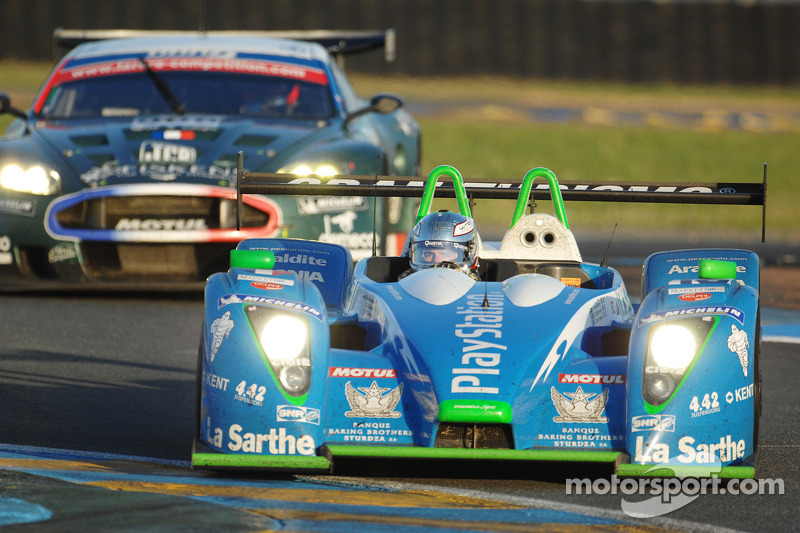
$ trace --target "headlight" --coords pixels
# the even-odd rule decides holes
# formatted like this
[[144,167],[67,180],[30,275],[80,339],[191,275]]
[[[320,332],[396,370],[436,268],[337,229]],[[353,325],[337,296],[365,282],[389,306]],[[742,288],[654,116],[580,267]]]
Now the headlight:
[[278,172],[287,172],[289,173],[303,176],[314,175],[325,177],[341,174],[338,169],[331,165],[325,164],[317,165],[313,167],[304,164],[286,169],[282,169]]
[[704,316],[697,318],[673,320],[653,326],[649,333],[647,354],[645,360],[642,387],[643,397],[648,404],[657,407],[669,401],[681,386],[684,379],[694,366],[696,359],[702,356],[703,347],[717,321],[716,317]]
[[306,322],[296,317],[288,315],[278,315],[268,321],[261,333],[260,340],[268,359],[287,362],[295,359],[301,355],[305,346],[308,334]]
[[15,164],[12,164],[1,167],[0,171],[0,186],[8,190],[19,192],[41,195],[49,195],[57,193],[60,189],[60,175],[54,170],[47,170],[43,167],[37,165],[24,168]]
[[655,363],[660,367],[685,368],[690,364],[696,352],[696,341],[693,333],[684,327],[677,325],[663,325],[654,332],[650,346]]
[[298,314],[286,313],[271,307],[256,305],[246,305],[244,309],[254,334],[260,344],[268,366],[277,383],[286,395],[299,397],[308,392],[311,381],[310,324],[306,318]]
[[279,380],[281,384],[290,394],[297,395],[301,394],[308,386],[308,380],[310,376],[310,371],[305,367],[293,366],[291,367],[283,367],[279,373]]

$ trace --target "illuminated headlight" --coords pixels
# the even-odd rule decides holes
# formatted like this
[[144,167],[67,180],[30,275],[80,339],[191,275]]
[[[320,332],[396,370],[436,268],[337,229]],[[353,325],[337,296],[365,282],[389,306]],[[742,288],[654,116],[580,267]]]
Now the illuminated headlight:
[[280,386],[287,394],[297,397],[306,393],[309,389],[311,381],[310,328],[308,321],[303,317],[292,314],[283,314],[262,306],[246,306],[245,310],[261,345],[269,366]]
[[308,334],[306,322],[296,317],[288,315],[278,315],[268,321],[261,333],[260,340],[268,358],[272,360],[288,362],[296,359],[302,354],[305,347]]
[[685,369],[691,362],[694,357],[697,348],[694,334],[683,326],[675,325],[665,325],[658,328],[652,336],[650,348],[655,362],[659,367],[678,368]]
[[687,373],[691,372],[696,360],[702,356],[703,347],[718,319],[709,315],[697,318],[680,319],[654,325],[649,334],[647,353],[643,370],[642,394],[646,402],[653,406],[658,406],[668,402],[679,389]]
[[15,164],[12,164],[1,167],[0,171],[0,185],[5,189],[20,192],[41,195],[49,195],[57,193],[60,189],[60,175],[54,170],[47,170],[41,166],[33,166],[24,168]]
[[298,166],[286,169],[283,169],[279,172],[287,172],[292,174],[304,176],[315,175],[325,177],[333,176],[341,173],[334,166],[327,164],[318,165],[313,167],[308,165],[303,164]]

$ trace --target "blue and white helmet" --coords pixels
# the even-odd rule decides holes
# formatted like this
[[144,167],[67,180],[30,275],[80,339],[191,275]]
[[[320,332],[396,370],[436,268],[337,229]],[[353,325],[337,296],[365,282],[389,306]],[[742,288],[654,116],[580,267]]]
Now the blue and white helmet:
[[454,212],[441,211],[426,215],[415,225],[410,235],[408,252],[411,266],[416,269],[424,269],[443,263],[454,263],[461,270],[468,274],[478,267],[478,256],[479,240],[473,219]]

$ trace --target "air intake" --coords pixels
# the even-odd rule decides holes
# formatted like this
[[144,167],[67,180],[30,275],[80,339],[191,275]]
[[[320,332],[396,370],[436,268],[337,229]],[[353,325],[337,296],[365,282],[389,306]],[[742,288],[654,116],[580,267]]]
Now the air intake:
[[507,424],[443,423],[439,424],[437,435],[434,446],[439,448],[508,449],[513,449],[513,438],[511,426]]

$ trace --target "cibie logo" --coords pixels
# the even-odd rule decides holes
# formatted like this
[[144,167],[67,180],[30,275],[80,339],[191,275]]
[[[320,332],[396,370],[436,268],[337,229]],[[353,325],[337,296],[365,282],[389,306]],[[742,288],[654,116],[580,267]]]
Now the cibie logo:
[[631,427],[632,432],[645,431],[665,431],[674,432],[675,428],[675,415],[644,415],[642,416],[637,416],[632,418]]

